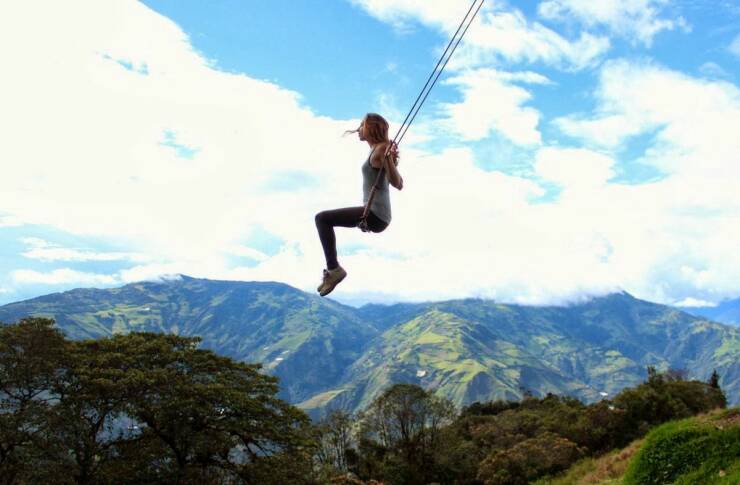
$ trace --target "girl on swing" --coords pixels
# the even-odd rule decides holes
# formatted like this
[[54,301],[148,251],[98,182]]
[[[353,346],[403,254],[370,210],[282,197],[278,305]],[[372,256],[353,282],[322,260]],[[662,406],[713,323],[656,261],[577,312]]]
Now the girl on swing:
[[[360,141],[366,141],[371,149],[368,158],[362,166],[363,186],[363,204],[367,205],[373,185],[376,181],[379,171],[383,168],[385,175],[378,183],[375,196],[369,209],[366,221],[369,231],[379,233],[386,229],[391,221],[391,212],[389,184],[399,190],[403,188],[403,181],[397,169],[399,155],[396,145],[388,139],[389,125],[383,117],[374,113],[368,113],[363,119],[357,129],[346,133],[357,133]],[[315,215],[315,222],[323,248],[327,267],[323,271],[323,279],[317,290],[321,296],[327,296],[348,274],[338,263],[334,227],[357,227],[361,222],[365,207],[357,206],[324,211]]]

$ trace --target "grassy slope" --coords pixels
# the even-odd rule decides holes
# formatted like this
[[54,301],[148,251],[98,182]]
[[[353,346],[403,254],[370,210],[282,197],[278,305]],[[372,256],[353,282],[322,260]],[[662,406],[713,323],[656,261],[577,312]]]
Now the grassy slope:
[[667,423],[652,430],[644,439],[638,440],[621,450],[617,450],[597,458],[587,458],[575,464],[561,476],[539,480],[535,485],[594,485],[598,484],[629,485],[648,483],[661,484],[666,483],[684,484],[728,485],[740,483],[740,407],[678,421]]

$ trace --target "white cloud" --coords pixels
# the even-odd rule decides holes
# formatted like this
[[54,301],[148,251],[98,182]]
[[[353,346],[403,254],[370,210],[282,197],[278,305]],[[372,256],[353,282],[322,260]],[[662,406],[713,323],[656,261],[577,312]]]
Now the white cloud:
[[535,145],[541,143],[541,135],[537,128],[540,118],[540,113],[532,107],[522,106],[533,97],[528,91],[511,83],[518,81],[527,83],[546,84],[550,82],[544,77],[532,72],[509,73],[488,69],[478,69],[450,78],[444,83],[459,86],[464,100],[459,103],[442,104],[443,109],[448,113],[453,130],[461,135],[464,140],[479,140],[487,137],[492,131],[496,131],[514,143],[520,145]]
[[[516,9],[507,9],[495,2],[486,2],[478,17],[467,33],[464,41],[450,63],[449,69],[480,66],[501,59],[512,62],[540,62],[568,69],[582,69],[593,64],[610,48],[609,39],[583,32],[576,40],[570,40],[537,22],[529,22],[522,12]],[[444,0],[350,0],[377,18],[405,29],[410,22],[417,21],[452,35],[470,6]]]
[[738,57],[740,57],[740,34],[739,34],[735,36],[735,37],[728,47],[728,50],[734,55]]
[[549,147],[538,151],[535,161],[535,169],[538,175],[544,179],[549,180],[569,189],[591,188],[603,186],[614,174],[612,167],[615,163],[609,156],[583,149],[565,149]]
[[264,261],[270,258],[268,255],[260,251],[250,247],[241,245],[230,247],[227,252],[234,255],[251,259],[258,261]]
[[140,254],[120,252],[106,252],[84,251],[61,247],[38,238],[22,238],[22,242],[31,247],[30,249],[20,254],[26,258],[39,260],[47,262],[58,261],[73,261],[78,262],[101,261],[126,261],[141,262],[149,259],[146,255]]
[[[321,275],[323,258],[312,215],[323,209],[360,204],[359,168],[368,148],[341,133],[358,122],[320,117],[301,105],[300,95],[246,76],[219,72],[193,51],[181,29],[139,3],[95,1],[88,4],[49,2],[44,16],[38,16],[33,5],[19,1],[0,15],[0,52],[6,67],[0,92],[0,129],[5,135],[0,152],[0,207],[17,222],[48,225],[77,235],[110,238],[152,258],[111,276],[60,269],[48,273],[20,270],[12,274],[16,284],[112,285],[179,274],[218,279],[276,280],[313,292]],[[736,295],[740,272],[736,243],[740,238],[740,203],[737,196],[738,90],[733,84],[699,80],[649,65],[613,61],[602,69],[596,112],[568,116],[572,133],[592,145],[621,143],[630,135],[660,130],[643,161],[659,166],[671,176],[659,182],[635,186],[617,185],[610,178],[620,165],[603,150],[576,150],[548,145],[536,151],[535,175],[561,186],[561,196],[543,203],[544,183],[481,168],[468,148],[449,148],[429,153],[408,142],[429,135],[418,125],[402,148],[403,192],[393,192],[394,221],[383,234],[368,235],[356,230],[337,229],[340,259],[350,274],[332,296],[343,298],[427,299],[478,296],[525,303],[549,303],[622,288],[644,298],[673,302],[689,297],[711,301]],[[527,143],[538,138],[538,124],[526,120],[526,97],[515,84],[542,81],[536,74],[495,72],[495,79],[511,98],[508,113],[520,126],[506,136]],[[270,191],[265,188],[277,175],[307,171],[322,183],[297,191]],[[264,255],[247,242],[255,226],[284,241],[276,255]],[[581,64],[563,53],[567,43],[552,51],[528,49],[500,55]],[[168,130],[181,145],[200,149],[188,160],[161,143]],[[586,123],[614,123],[616,132],[598,140],[598,129],[586,130]],[[530,46],[535,24],[524,23],[520,44]],[[252,258],[252,267],[231,267],[234,255]],[[419,4],[426,14],[453,2],[424,2]],[[498,117],[480,121],[487,128],[501,130]],[[482,163],[497,167],[503,155],[495,153]],[[131,70],[110,59],[127,60]]]
[[[0,205],[18,221],[29,224],[46,224],[72,233],[133,241],[138,252],[178,259],[207,259],[238,242],[254,226],[266,221],[277,236],[291,241],[313,230],[312,214],[328,203],[329,193],[316,187],[303,194],[268,194],[261,189],[274,174],[309,169],[320,181],[340,187],[357,175],[345,160],[362,158],[363,147],[340,135],[358,121],[337,121],[315,115],[300,105],[299,96],[273,84],[215,70],[191,48],[179,27],[136,2],[100,2],[49,5],[47,14],[40,18],[32,4],[17,4],[0,16],[0,51],[9,70],[0,93],[0,128],[6,135],[2,150],[3,176],[0,180]],[[179,159],[172,148],[160,145],[165,132],[175,133],[179,144],[201,148],[192,159]],[[110,59],[123,59],[135,66],[146,66],[147,75],[128,69]],[[358,196],[348,187],[339,197],[355,202]]]
[[699,176],[726,176],[739,170],[736,164],[729,163],[740,149],[740,141],[735,128],[740,125],[740,89],[728,82],[698,79],[651,64],[620,61],[609,61],[601,71],[599,88],[596,93],[597,109],[593,116],[571,116],[556,120],[556,124],[568,134],[593,145],[616,146],[632,136],[656,131],[656,144],[645,153],[644,161],[652,164],[669,173],[694,173]]
[[471,4],[466,5],[446,0],[350,0],[350,2],[362,8],[380,20],[404,29],[410,28],[408,24],[417,21],[427,24],[434,24],[443,26],[447,30],[455,30]]
[[570,40],[537,22],[529,22],[520,11],[515,10],[508,12],[488,12],[483,14],[480,25],[471,28],[468,33],[469,38],[461,46],[461,50],[450,63],[453,68],[477,66],[490,63],[500,59],[510,62],[542,63],[569,70],[579,70],[593,65],[608,51],[610,44],[608,38],[583,32],[574,40]]
[[205,272],[203,267],[197,269],[189,267],[181,262],[179,263],[142,265],[123,270],[118,273],[117,278],[124,284],[132,283],[140,281],[168,281],[181,279],[180,274],[186,274],[190,276],[199,276],[203,277],[210,276],[217,273],[211,273]]
[[[633,275],[625,275],[621,283],[642,296],[669,303],[690,298],[712,301],[737,294],[740,263],[733,248],[740,235],[740,197],[736,189],[740,168],[736,162],[740,147],[735,127],[740,126],[740,89],[729,83],[695,78],[651,64],[616,61],[603,66],[597,97],[597,109],[592,116],[572,116],[558,122],[565,132],[581,137],[587,144],[617,146],[630,136],[654,132],[653,138],[640,161],[657,167],[666,175],[662,181],[634,186],[606,185],[582,198],[578,193],[566,193],[558,202],[559,208],[598,207],[600,217],[617,230],[608,239],[617,252],[626,249],[632,261],[623,261],[624,267],[633,267]],[[552,166],[565,167],[572,157],[566,156]],[[592,180],[604,181],[604,162],[600,176]],[[582,220],[585,228],[597,224]]]
[[615,147],[629,137],[644,132],[646,128],[643,120],[632,120],[620,114],[613,114],[605,113],[593,118],[587,118],[571,115],[554,120],[554,124],[564,133],[570,136],[584,140],[601,147]]
[[13,290],[8,288],[0,287],[0,294],[9,294],[13,292]]
[[24,224],[20,220],[12,215],[0,215],[0,228],[7,227],[16,227]]
[[45,273],[32,270],[16,270],[11,273],[11,277],[15,284],[20,284],[24,285],[33,284],[56,285],[66,285],[70,284],[95,286],[96,285],[113,285],[121,282],[115,277],[109,275],[81,272],[66,268],[62,268]]
[[662,9],[668,4],[668,0],[548,0],[541,3],[538,8],[539,15],[549,20],[568,21],[574,18],[588,27],[604,26],[612,33],[631,40],[635,43],[640,42],[648,46],[652,43],[653,37],[662,31],[680,28],[688,30],[688,25],[682,17],[669,18],[661,17]]
[[681,307],[714,307],[717,305],[715,303],[689,297],[675,303],[674,306]]

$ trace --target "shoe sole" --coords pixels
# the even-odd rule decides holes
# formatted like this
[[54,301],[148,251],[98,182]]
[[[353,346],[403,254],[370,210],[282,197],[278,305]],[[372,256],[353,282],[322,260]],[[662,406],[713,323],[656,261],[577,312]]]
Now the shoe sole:
[[346,278],[347,274],[346,272],[345,274],[341,276],[338,280],[334,282],[334,284],[323,292],[319,292],[320,296],[325,296],[332,292],[335,287],[342,281]]

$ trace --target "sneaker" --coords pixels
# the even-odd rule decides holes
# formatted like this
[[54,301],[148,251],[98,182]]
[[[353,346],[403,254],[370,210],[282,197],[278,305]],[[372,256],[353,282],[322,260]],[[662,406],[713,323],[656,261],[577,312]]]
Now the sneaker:
[[347,276],[347,272],[340,266],[332,270],[323,269],[323,280],[321,284],[317,289],[317,290],[321,296],[325,296],[331,292],[336,286],[338,284]]
[[318,285],[317,290],[317,292],[320,292],[326,281],[329,273],[327,269],[323,269],[322,282]]

